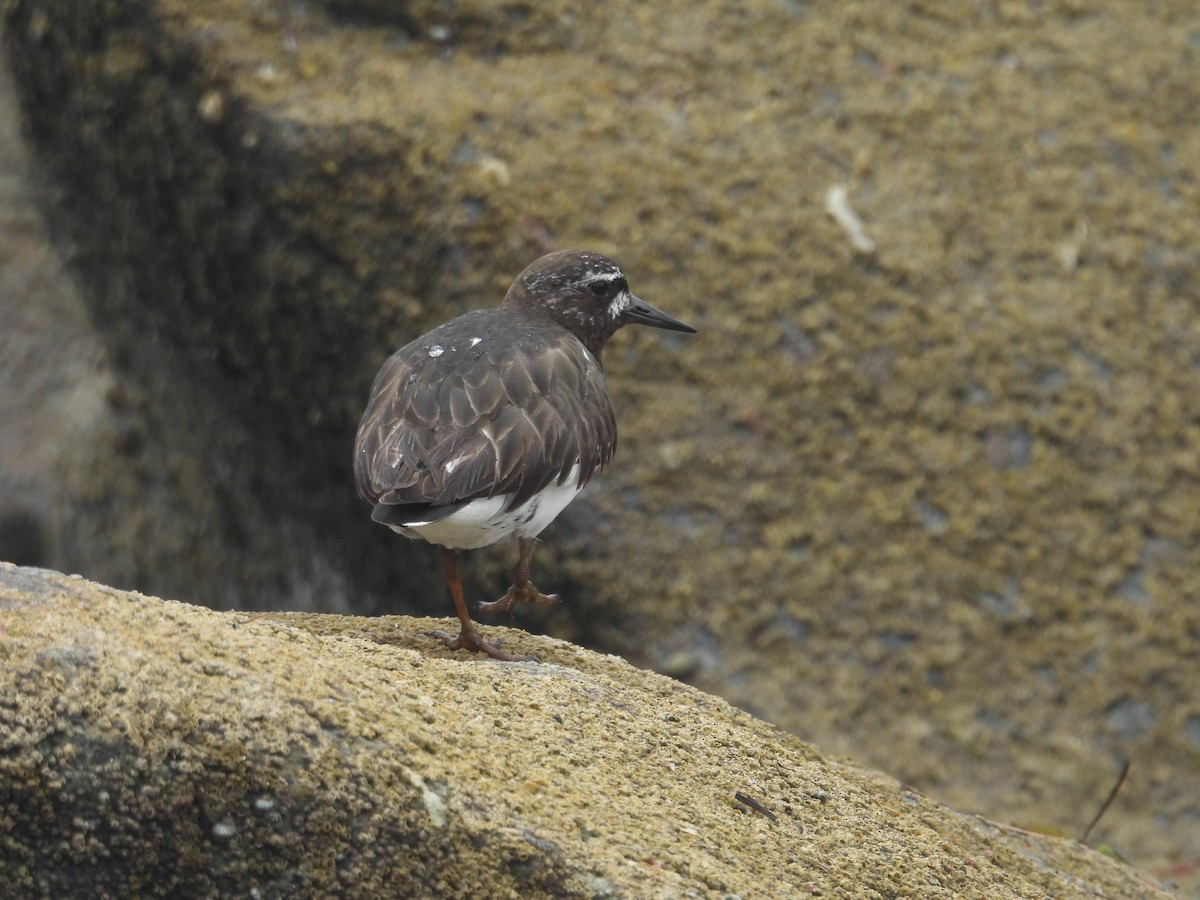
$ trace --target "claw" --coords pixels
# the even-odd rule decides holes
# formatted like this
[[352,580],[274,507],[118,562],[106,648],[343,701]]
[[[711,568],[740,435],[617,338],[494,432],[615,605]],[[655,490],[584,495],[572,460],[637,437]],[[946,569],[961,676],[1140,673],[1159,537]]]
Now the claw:
[[481,639],[473,629],[469,631],[463,631],[456,637],[446,632],[438,630],[423,632],[425,635],[439,639],[450,650],[458,650],[463,649],[473,652],[483,653],[492,658],[503,661],[537,661],[537,657],[529,656],[515,656],[504,652],[495,644]]
[[505,595],[496,601],[479,603],[476,607],[477,611],[488,613],[501,612],[510,612],[515,605],[524,604],[539,606],[549,606],[558,603],[560,598],[557,594],[542,594],[529,579],[529,570],[531,555],[535,542],[534,538],[520,538],[519,543],[519,560],[512,570],[513,583]]
[[513,606],[520,604],[528,604],[538,606],[548,606],[556,604],[560,601],[559,595],[555,594],[546,595],[542,593],[533,585],[528,582],[521,586],[513,585],[504,596],[495,601],[477,603],[476,611],[487,613],[500,612],[510,612]]

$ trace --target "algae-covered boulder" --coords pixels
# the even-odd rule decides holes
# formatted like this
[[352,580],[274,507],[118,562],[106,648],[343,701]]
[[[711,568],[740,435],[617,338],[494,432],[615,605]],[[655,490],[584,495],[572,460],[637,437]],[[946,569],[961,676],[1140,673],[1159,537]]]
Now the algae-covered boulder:
[[539,655],[541,662],[503,663],[447,652],[420,632],[430,623],[415,619],[224,613],[121,591],[52,572],[0,564],[0,896],[675,897],[1072,897],[1145,898],[1168,895],[1140,873],[1068,840],[1039,836],[961,815],[887,778],[821,757],[817,750],[693,688],[559,641],[504,630],[514,649]]

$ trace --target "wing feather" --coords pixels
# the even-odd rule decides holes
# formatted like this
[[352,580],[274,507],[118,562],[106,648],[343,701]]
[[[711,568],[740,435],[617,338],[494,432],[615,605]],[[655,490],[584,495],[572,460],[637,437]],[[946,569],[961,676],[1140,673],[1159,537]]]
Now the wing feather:
[[[510,505],[516,507],[552,483],[562,483],[577,463],[581,485],[608,465],[616,449],[616,424],[599,362],[565,329],[537,318],[515,319],[512,310],[484,310],[462,316],[399,350],[381,368],[356,438],[355,475],[360,496],[389,509],[376,515],[403,524],[405,507],[411,505],[415,522],[435,508],[500,494],[514,494]],[[430,348],[436,344],[442,351],[431,357]]]

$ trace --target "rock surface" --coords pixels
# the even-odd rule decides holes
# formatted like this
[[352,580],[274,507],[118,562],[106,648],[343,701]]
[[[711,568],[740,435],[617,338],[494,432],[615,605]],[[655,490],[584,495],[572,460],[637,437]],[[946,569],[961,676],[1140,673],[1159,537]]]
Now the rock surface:
[[[40,169],[54,186],[58,245],[73,262],[97,332],[52,372],[80,378],[15,445],[22,449],[16,525],[42,514],[41,473],[61,494],[42,559],[111,583],[218,606],[350,611],[447,610],[434,555],[373,527],[354,500],[346,454],[370,377],[388,350],[455,311],[495,303],[510,277],[547,244],[593,246],[621,260],[640,293],[703,329],[685,345],[651,334],[620,334],[606,357],[623,434],[615,468],[547,533],[536,580],[567,599],[550,617],[525,623],[689,680],[833,752],[850,754],[960,808],[1073,835],[1083,827],[1128,757],[1132,774],[1096,835],[1124,855],[1200,893],[1200,697],[1195,688],[1200,622],[1200,320],[1196,314],[1200,133],[1181,111],[1200,108],[1194,2],[1057,4],[683,3],[524,6],[354,3],[3,0],[5,39]],[[840,184],[876,249],[858,249],[825,205]],[[476,598],[498,595],[508,549],[474,556]],[[113,369],[101,384],[78,362],[102,356]],[[30,332],[55,324],[35,309]]]
[[1071,841],[1022,833],[957,814],[882,776],[822,757],[815,749],[691,687],[559,641],[506,630],[512,649],[538,654],[540,663],[505,663],[448,655],[420,633],[429,620],[225,613],[124,592],[43,570],[0,566],[0,896],[442,896],[601,897],[773,896],[1146,898],[1165,895],[1146,876]]

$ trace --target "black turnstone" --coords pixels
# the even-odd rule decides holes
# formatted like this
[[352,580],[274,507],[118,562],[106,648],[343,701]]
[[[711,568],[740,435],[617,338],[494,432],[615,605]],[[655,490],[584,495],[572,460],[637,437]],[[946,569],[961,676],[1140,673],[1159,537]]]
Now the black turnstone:
[[357,434],[354,466],[358,493],[373,506],[372,518],[403,535],[441,545],[445,574],[462,628],[457,637],[434,631],[450,648],[478,651],[499,659],[514,659],[479,637],[464,602],[456,550],[482,548],[514,535],[520,543],[509,591],[499,600],[478,605],[484,611],[508,611],[517,603],[552,604],[558,597],[541,593],[528,578],[535,537],[572,501],[582,487],[609,464],[616,449],[616,423],[600,360],[603,345],[622,325],[637,324],[690,333],[696,330],[631,294],[623,271],[608,258],[590,251],[565,249],[536,259],[513,283],[499,308],[472,311],[444,324],[397,351],[381,366]]

